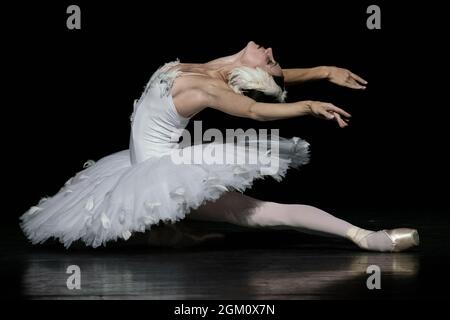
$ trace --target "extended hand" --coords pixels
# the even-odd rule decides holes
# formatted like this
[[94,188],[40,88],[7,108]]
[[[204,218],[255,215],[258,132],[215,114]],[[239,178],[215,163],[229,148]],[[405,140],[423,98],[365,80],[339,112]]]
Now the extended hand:
[[331,82],[338,85],[350,88],[357,89],[365,89],[368,82],[357,75],[346,69],[335,67],[327,67],[327,79]]
[[335,120],[341,128],[348,126],[349,119],[351,116],[350,114],[342,109],[337,107],[330,103],[323,102],[317,101],[306,101],[306,104],[309,108],[310,114],[314,116],[322,119],[331,120]]

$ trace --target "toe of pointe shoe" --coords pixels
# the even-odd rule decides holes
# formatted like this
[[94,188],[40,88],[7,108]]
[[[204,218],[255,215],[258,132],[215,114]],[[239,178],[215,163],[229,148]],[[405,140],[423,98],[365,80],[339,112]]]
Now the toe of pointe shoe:
[[402,228],[397,228],[399,229],[385,230],[384,231],[389,237],[392,241],[392,252],[398,252],[406,250],[413,247],[419,246],[420,242],[418,231],[416,229]]

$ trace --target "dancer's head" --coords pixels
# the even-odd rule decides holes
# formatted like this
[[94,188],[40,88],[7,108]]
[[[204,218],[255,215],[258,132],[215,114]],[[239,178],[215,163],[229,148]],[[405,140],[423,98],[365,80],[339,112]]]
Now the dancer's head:
[[241,50],[242,54],[240,56],[240,61],[242,65],[253,68],[260,68],[268,73],[273,76],[281,76],[283,75],[281,67],[275,59],[273,55],[272,48],[266,48],[262,46],[257,44],[253,41],[250,41],[242,51]]
[[239,54],[239,58],[240,66],[233,69],[229,75],[229,85],[235,92],[243,94],[250,97],[259,102],[284,102],[286,96],[286,92],[284,86],[284,79],[281,67],[275,60],[271,48],[266,49],[251,40]]

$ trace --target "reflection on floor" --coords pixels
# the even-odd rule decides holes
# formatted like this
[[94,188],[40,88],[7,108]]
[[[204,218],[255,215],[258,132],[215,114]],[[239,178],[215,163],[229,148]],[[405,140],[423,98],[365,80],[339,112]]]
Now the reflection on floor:
[[[232,227],[222,224],[191,223],[190,228],[205,229],[225,235],[205,242],[198,246],[183,248],[165,248],[149,247],[141,243],[142,238],[132,242],[112,244],[106,248],[95,250],[78,247],[67,250],[56,244],[34,247],[27,245],[19,231],[13,227],[1,229],[9,238],[1,247],[3,253],[1,268],[7,290],[3,287],[2,298],[50,299],[292,299],[380,299],[435,298],[448,297],[445,269],[449,256],[449,235],[444,233],[450,221],[446,216],[434,221],[413,225],[420,230],[422,243],[420,248],[410,252],[391,254],[364,252],[344,240],[301,234],[294,231],[255,230]],[[69,265],[78,265],[81,271],[81,290],[68,290],[66,283],[69,276],[66,272]],[[381,290],[368,290],[366,283],[370,274],[366,272],[369,265],[377,265],[381,271]]]

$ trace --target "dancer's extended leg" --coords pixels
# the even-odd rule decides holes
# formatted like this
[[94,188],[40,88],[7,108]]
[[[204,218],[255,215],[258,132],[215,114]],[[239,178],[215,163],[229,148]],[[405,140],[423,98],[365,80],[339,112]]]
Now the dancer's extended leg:
[[[272,202],[261,201],[236,192],[231,192],[226,194],[216,201],[208,203],[189,214],[189,218],[198,220],[227,222],[243,226],[254,227],[267,227],[293,229],[300,231],[343,237],[347,238],[362,248],[377,251],[397,251],[397,249],[405,249],[405,245],[409,244],[409,247],[419,244],[416,230],[406,229],[397,229],[397,234],[391,234],[385,231],[372,231],[359,228],[320,209],[309,205],[295,204],[283,204]],[[394,238],[398,236],[398,230],[402,230],[401,235],[405,239],[401,245],[396,247]]]

